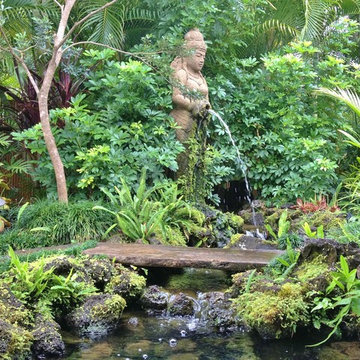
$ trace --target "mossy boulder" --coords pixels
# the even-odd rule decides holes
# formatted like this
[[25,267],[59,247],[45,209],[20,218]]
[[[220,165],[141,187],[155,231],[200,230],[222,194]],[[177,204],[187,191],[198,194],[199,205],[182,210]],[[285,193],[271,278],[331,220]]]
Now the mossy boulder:
[[0,284],[0,319],[4,319],[9,323],[27,327],[32,324],[31,314],[29,310],[25,308],[22,302],[19,301],[10,290],[8,286],[4,284]]
[[242,234],[235,234],[231,236],[230,241],[228,245],[226,245],[226,248],[232,248],[253,249],[277,249],[277,248],[276,244],[270,242],[253,236],[249,236]]
[[183,293],[180,293],[170,298],[168,307],[168,311],[171,316],[190,316],[194,315],[195,311],[195,304],[194,299],[188,296]]
[[237,297],[245,291],[246,285],[249,280],[249,278],[253,272],[253,270],[248,270],[243,272],[232,275],[232,285],[227,291],[227,292],[231,298],[233,298]]
[[35,324],[33,329],[31,333],[33,337],[33,343],[31,348],[33,355],[40,359],[49,358],[58,358],[64,355],[65,349],[65,345],[60,334],[60,327],[55,321],[48,317],[48,319],[40,314],[36,314],[35,319]]
[[77,332],[81,336],[92,338],[98,338],[106,335],[118,326],[122,313],[126,305],[126,301],[119,295],[115,294],[114,295],[108,294],[102,294],[98,295],[93,295],[89,296],[83,305],[73,311],[65,317],[66,325]]
[[240,324],[240,320],[236,313],[235,309],[231,305],[230,296],[221,292],[209,292],[200,294],[198,298],[199,303],[200,303],[202,318],[221,332],[228,331],[232,331],[237,329]]
[[146,285],[146,279],[134,271],[128,269],[119,264],[115,264],[114,273],[109,283],[106,285],[105,290],[106,293],[115,294],[121,295],[126,301],[134,300],[140,297]]
[[150,314],[160,314],[166,311],[169,302],[170,294],[162,289],[161,287],[154,285],[147,288],[140,299],[140,303],[143,309],[144,309]]
[[242,318],[246,325],[254,329],[265,339],[274,339],[290,337],[293,335],[298,327],[306,326],[310,321],[310,306],[305,298],[307,289],[300,284],[287,282],[281,286],[274,286],[273,289],[267,286],[268,290],[263,292],[259,291],[245,292],[234,300],[234,305],[238,315]]
[[229,225],[235,230],[239,232],[241,231],[244,224],[244,220],[241,216],[231,213],[226,213],[229,219]]
[[92,257],[94,258],[85,258],[81,263],[84,267],[85,270],[89,277],[93,280],[94,284],[101,292],[112,277],[113,271],[113,265],[108,258],[98,258]]
[[30,331],[16,324],[17,323],[12,324],[8,322],[4,319],[0,317],[0,358],[2,359],[9,360],[30,358],[31,350],[30,350],[33,339],[32,335]]
[[330,281],[331,277],[331,271],[332,269],[329,265],[325,256],[321,254],[308,261],[302,262],[295,270],[292,275],[300,281],[308,286],[309,290],[318,291],[325,291]]
[[304,261],[309,262],[320,255],[323,255],[329,265],[334,266],[335,263],[339,261],[341,255],[346,257],[348,264],[350,268],[355,268],[360,265],[360,249],[357,243],[349,243],[345,244],[339,243],[334,240],[328,239],[307,239],[304,244],[299,260],[299,264],[303,263]]
[[[44,267],[44,271],[52,269],[54,274],[59,275],[66,277],[70,274],[70,271],[74,275],[73,279],[75,279],[80,282],[84,282],[94,284],[91,278],[88,274],[86,268],[79,258],[75,258],[74,256],[56,255],[46,259],[46,263]],[[34,262],[31,266],[36,267],[38,262]]]

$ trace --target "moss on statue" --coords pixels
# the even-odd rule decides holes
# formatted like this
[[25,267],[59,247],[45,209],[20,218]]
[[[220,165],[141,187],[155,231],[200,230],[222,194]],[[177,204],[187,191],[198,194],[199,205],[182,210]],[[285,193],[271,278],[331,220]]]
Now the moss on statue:
[[204,118],[198,118],[193,124],[193,128],[188,139],[185,143],[185,151],[178,156],[178,165],[179,169],[177,175],[178,183],[182,190],[184,195],[184,199],[190,202],[197,203],[204,203],[207,192],[206,186],[207,182],[206,179],[209,160],[206,151],[206,117]]

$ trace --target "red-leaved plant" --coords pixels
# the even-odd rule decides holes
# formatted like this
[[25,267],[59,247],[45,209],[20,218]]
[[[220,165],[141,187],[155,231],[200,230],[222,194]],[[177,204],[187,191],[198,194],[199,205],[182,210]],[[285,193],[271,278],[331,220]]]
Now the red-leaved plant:
[[309,201],[304,201],[298,198],[295,205],[291,208],[299,209],[304,213],[313,213],[317,211],[326,210],[331,212],[335,212],[339,210],[339,207],[335,205],[331,206],[329,206],[325,197],[321,197],[319,200]]

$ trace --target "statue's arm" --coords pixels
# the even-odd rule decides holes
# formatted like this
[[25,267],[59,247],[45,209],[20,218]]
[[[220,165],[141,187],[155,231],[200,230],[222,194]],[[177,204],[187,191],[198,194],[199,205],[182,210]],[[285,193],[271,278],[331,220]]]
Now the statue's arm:
[[[192,101],[181,93],[180,89],[176,87],[173,88],[172,100],[174,104],[177,109],[182,109],[186,110],[190,112],[192,111],[194,105],[194,101]],[[181,69],[176,72],[174,76],[174,79],[181,84],[185,86],[187,85],[187,74],[185,70]]]

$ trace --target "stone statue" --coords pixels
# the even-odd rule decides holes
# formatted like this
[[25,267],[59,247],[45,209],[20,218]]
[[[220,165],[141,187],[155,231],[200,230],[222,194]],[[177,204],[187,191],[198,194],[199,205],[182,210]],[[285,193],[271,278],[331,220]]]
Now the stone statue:
[[208,95],[208,86],[201,72],[203,67],[207,48],[202,35],[198,29],[192,29],[185,36],[185,47],[189,51],[189,55],[175,58],[171,65],[174,70],[173,77],[175,81],[172,97],[173,103],[173,109],[170,114],[175,120],[179,127],[176,131],[177,139],[185,146],[185,151],[179,154],[177,161],[178,163],[178,169],[176,177],[183,190],[186,199],[191,201],[200,202],[205,199],[205,184],[206,168],[205,164],[206,148],[206,123],[210,106]]
[[172,62],[171,66],[174,70],[174,77],[175,81],[182,85],[190,91],[198,91],[199,95],[202,95],[202,99],[196,100],[186,96],[180,88],[174,87],[172,98],[174,108],[170,114],[181,128],[176,130],[177,137],[180,142],[185,143],[196,129],[196,119],[200,116],[204,114],[204,110],[210,108],[208,96],[208,87],[206,81],[202,75],[201,71],[203,67],[207,48],[202,35],[198,29],[192,29],[184,36],[186,49],[192,52],[187,57],[178,57]]

